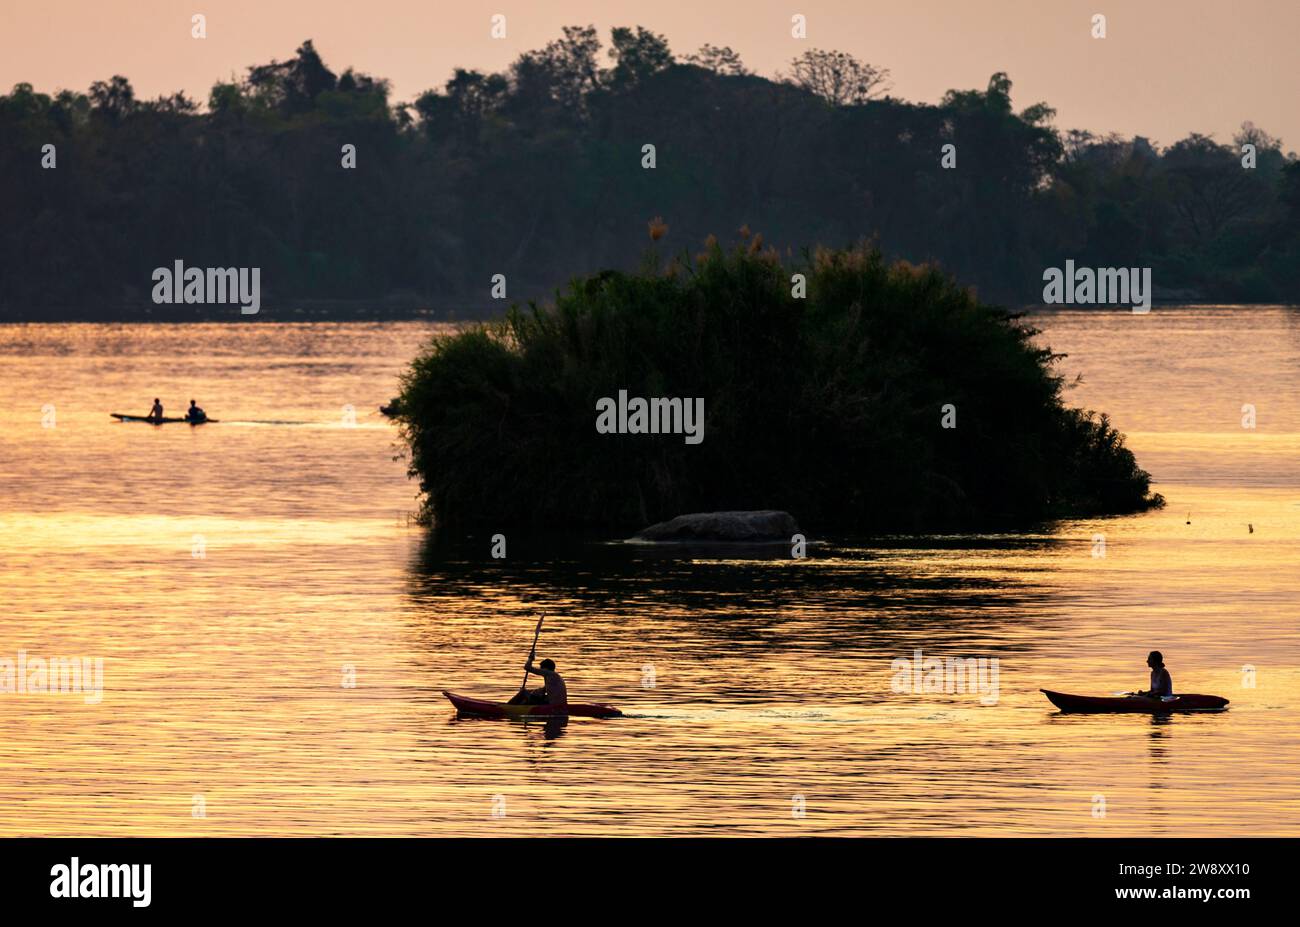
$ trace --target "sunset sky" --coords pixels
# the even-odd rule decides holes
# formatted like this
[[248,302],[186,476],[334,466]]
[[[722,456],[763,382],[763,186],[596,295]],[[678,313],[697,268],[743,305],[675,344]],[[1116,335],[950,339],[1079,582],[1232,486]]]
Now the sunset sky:
[[[893,95],[917,102],[936,102],[947,88],[983,88],[992,72],[1005,69],[1014,82],[1013,101],[1019,109],[1042,99],[1058,109],[1057,126],[1144,135],[1164,145],[1196,130],[1226,141],[1245,119],[1284,139],[1284,150],[1300,149],[1300,58],[1293,46],[1300,29],[1300,4],[1292,0],[1236,0],[1231,6],[1205,0],[1044,0],[863,2],[856,0],[762,0],[709,4],[679,0],[574,0],[544,3],[515,0],[459,0],[454,4],[390,0],[351,3],[250,0],[44,0],[38,3],[6,3],[0,11],[0,88],[27,81],[39,90],[80,89],[119,72],[131,79],[141,97],[183,90],[203,102],[213,81],[244,74],[247,65],[287,58],[301,41],[310,37],[333,70],[349,67],[391,80],[396,101],[408,101],[425,89],[441,86],[456,66],[494,71],[558,36],[562,25],[595,23],[606,43],[610,26],[639,24],[665,35],[679,57],[706,43],[731,46],[752,70],[769,77],[808,47],[839,49],[892,71]],[[496,41],[489,36],[489,18],[497,12],[507,16],[508,37]],[[808,16],[808,40],[790,38],[790,18],[795,12]],[[190,16],[206,14],[208,38],[190,38]],[[1107,39],[1091,38],[1092,14],[1107,15]]]

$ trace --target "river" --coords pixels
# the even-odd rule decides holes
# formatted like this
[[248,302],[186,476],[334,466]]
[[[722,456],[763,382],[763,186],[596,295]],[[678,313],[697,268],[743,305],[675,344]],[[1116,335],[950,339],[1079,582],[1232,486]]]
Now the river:
[[[0,835],[1290,835],[1300,834],[1296,765],[1300,745],[1300,311],[1277,308],[1156,308],[1150,314],[1062,311],[1032,317],[1072,380],[1069,402],[1109,412],[1170,505],[1141,516],[1059,522],[1015,535],[822,538],[805,559],[694,557],[607,543],[508,538],[507,559],[492,560],[488,536],[435,545],[409,517],[418,504],[395,427],[374,411],[395,393],[399,371],[439,326],[432,323],[0,324],[0,659],[102,658],[103,693],[0,693]],[[573,700],[619,704],[627,717],[551,724],[456,719],[440,689],[496,698],[518,687],[536,610],[548,615],[538,654],[556,659]],[[1229,712],[1168,717],[1059,715],[1038,689],[1104,694],[1145,686],[1147,650],[1163,650],[1177,690],[1227,696]],[[996,664],[996,691],[897,692],[895,662],[917,653]],[[144,414],[157,395],[174,415],[194,397],[218,423],[201,427],[116,423],[108,412]],[[1243,428],[1243,404],[1255,407],[1255,428]]]

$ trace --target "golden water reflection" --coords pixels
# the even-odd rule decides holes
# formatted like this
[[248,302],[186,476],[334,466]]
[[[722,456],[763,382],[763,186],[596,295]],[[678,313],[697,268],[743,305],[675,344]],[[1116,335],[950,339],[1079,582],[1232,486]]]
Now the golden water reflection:
[[[1080,403],[1113,409],[1170,506],[1139,517],[1072,521],[1021,534],[962,537],[823,538],[808,561],[673,557],[625,545],[512,538],[508,561],[491,561],[486,538],[440,545],[405,520],[415,503],[390,429],[327,427],[345,403],[361,412],[390,398],[397,372],[429,330],[425,325],[183,326],[209,350],[191,357],[190,388],[248,419],[316,422],[322,426],[130,430],[103,413],[177,376],[167,345],[146,327],[0,326],[0,433],[7,456],[0,514],[0,656],[102,656],[106,691],[97,705],[75,694],[0,693],[0,834],[102,835],[369,834],[461,835],[570,834],[1174,835],[1293,834],[1300,830],[1294,766],[1300,739],[1300,655],[1295,632],[1300,586],[1300,493],[1294,464],[1300,416],[1292,390],[1264,395],[1270,427],[1250,436],[1198,419],[1195,408],[1239,403],[1234,379],[1294,369],[1300,350],[1284,309],[1169,322],[1165,351],[1211,352],[1201,328],[1218,325],[1221,346],[1263,329],[1265,349],[1203,361],[1210,383],[1134,366],[1121,322],[1060,313],[1040,322],[1046,338],[1088,367]],[[535,611],[549,615],[538,654],[558,661],[574,698],[618,704],[627,717],[551,724],[456,719],[439,690],[502,696],[517,686]],[[1150,648],[1164,650],[1178,690],[1218,693],[1233,700],[1226,714],[1167,718],[1059,715],[1038,688],[1101,694],[1143,686]],[[985,706],[975,694],[892,692],[890,662],[923,654],[998,659],[997,702]],[[62,410],[53,435],[39,425],[44,403]],[[1148,407],[1185,409],[1183,428]],[[1152,314],[1143,343],[1164,331]]]

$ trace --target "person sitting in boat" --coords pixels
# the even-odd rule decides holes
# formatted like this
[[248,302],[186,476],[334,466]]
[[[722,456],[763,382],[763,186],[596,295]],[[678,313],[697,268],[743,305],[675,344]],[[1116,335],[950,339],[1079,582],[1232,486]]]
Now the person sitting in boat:
[[164,417],[163,407],[158,397],[153,400],[153,405],[147,417],[148,420],[159,421]]
[[1171,676],[1163,661],[1163,657],[1161,651],[1151,651],[1148,657],[1147,664],[1151,669],[1150,684],[1150,691],[1135,693],[1139,695],[1154,698],[1168,697],[1173,695]]
[[195,400],[191,399],[189,408],[186,414],[186,421],[193,423],[200,423],[206,421],[207,416],[203,409],[197,406]]
[[567,705],[567,688],[562,676],[556,671],[554,661],[548,658],[543,660],[539,666],[534,666],[530,659],[525,666],[526,673],[543,676],[545,682],[545,686],[530,690],[522,690],[510,700],[510,704],[538,704]]

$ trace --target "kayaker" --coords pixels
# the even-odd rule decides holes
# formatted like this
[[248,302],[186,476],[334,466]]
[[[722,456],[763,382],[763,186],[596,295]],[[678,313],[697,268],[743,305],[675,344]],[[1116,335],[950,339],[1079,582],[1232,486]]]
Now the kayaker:
[[203,409],[197,406],[195,400],[191,399],[189,408],[186,414],[186,421],[193,423],[198,423],[206,421],[207,416]]
[[548,658],[543,660],[539,666],[534,666],[530,659],[525,666],[526,673],[543,676],[545,682],[545,686],[532,690],[522,690],[510,700],[509,704],[540,704],[567,705],[567,689],[564,680],[556,670],[554,661]]
[[157,421],[160,420],[164,417],[163,407],[158,397],[153,400],[153,405],[146,419]]
[[1147,665],[1151,668],[1150,683],[1150,689],[1145,692],[1140,692],[1136,694],[1153,698],[1159,698],[1173,695],[1171,676],[1163,661],[1163,657],[1161,651],[1151,651],[1147,659]]

